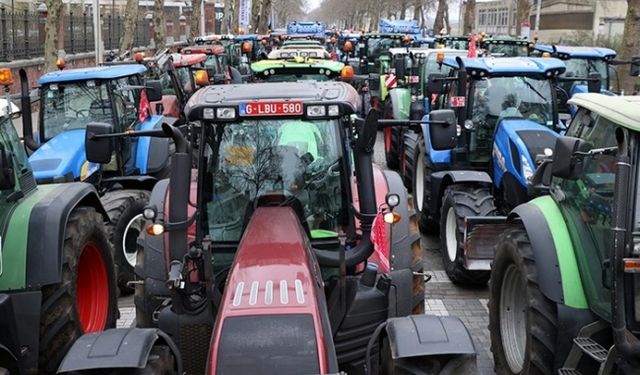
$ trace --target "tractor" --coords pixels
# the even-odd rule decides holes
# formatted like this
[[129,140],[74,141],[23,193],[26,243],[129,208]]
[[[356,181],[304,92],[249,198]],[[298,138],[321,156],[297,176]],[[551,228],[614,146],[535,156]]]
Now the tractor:
[[436,48],[445,48],[461,50],[468,50],[469,48],[470,37],[466,36],[439,35],[435,37],[435,42]]
[[528,57],[533,44],[529,40],[521,38],[516,38],[508,36],[489,36],[487,37],[481,37],[479,47],[482,51],[482,55],[487,57],[491,56],[496,57]]
[[536,173],[537,188],[549,193],[518,206],[507,214],[475,230],[478,238],[493,239],[482,243],[483,247],[495,249],[491,278],[489,307],[490,317],[491,346],[497,374],[637,374],[640,363],[640,298],[639,289],[640,255],[638,251],[638,178],[640,115],[640,96],[616,96],[588,93],[575,95],[569,102],[578,109],[566,135],[558,138],[551,157],[545,159]]
[[[117,139],[113,156],[109,163],[101,165],[88,161],[85,156],[85,132],[87,124],[94,121],[110,122],[118,131],[145,130],[159,128],[163,122],[172,123],[177,119],[151,114],[151,102],[162,101],[161,81],[142,80],[147,68],[139,64],[129,64],[64,70],[48,73],[39,78],[39,125],[37,135],[33,132],[30,113],[31,105],[22,105],[23,112],[29,114],[23,123],[24,143],[30,153],[29,159],[35,180],[40,184],[80,181],[91,183],[96,187],[110,219],[108,231],[113,247],[115,263],[118,268],[118,284],[122,292],[134,291],[128,283],[133,280],[137,246],[136,240],[143,224],[142,210],[147,204],[151,190],[158,180],[168,177],[170,160],[173,146],[168,139],[141,138],[133,140]],[[29,100],[29,91],[26,73],[21,70],[22,92],[23,100]]]
[[[117,290],[110,244],[103,223],[108,217],[93,186],[85,183],[53,184],[38,186],[26,153],[12,120],[20,115],[17,107],[5,99],[0,99],[0,317],[0,374],[53,374],[72,343],[83,334],[115,327],[117,315]],[[10,69],[0,69],[0,83],[7,90],[13,81]],[[30,105],[30,100],[22,101],[23,108]],[[21,115],[30,115],[28,110]]]
[[[413,162],[413,196],[414,208],[419,214],[418,224],[423,233],[439,233],[443,246],[441,253],[446,273],[453,282],[464,284],[485,284],[489,277],[490,262],[476,254],[472,258],[465,249],[465,224],[470,216],[494,216],[497,210],[506,210],[529,199],[528,180],[535,172],[537,155],[544,155],[546,148],[552,148],[559,131],[557,106],[554,100],[556,78],[565,71],[563,61],[551,58],[450,58],[444,58],[443,65],[451,68],[448,77],[435,72],[429,75],[426,88],[427,96],[432,98],[432,108],[451,108],[456,112],[457,122],[455,127],[430,126],[422,125],[417,131],[417,140],[413,155],[407,158]],[[407,120],[387,120],[400,123]],[[422,119],[429,120],[429,113]]]
[[[168,125],[159,136],[171,134],[176,145],[170,181],[157,185],[145,214],[149,220],[139,267],[143,278],[136,292],[138,327],[86,335],[77,341],[61,365],[60,373],[110,368],[119,371],[164,365],[162,373],[217,374],[269,373],[298,374],[410,372],[469,374],[475,372],[475,351],[469,333],[458,318],[423,315],[424,285],[418,236],[410,234],[407,194],[397,173],[376,168],[371,159],[377,131],[377,112],[371,111],[366,120],[355,117],[361,102],[354,88],[343,82],[290,82],[216,86],[209,86],[198,91],[189,102],[188,113],[201,135],[189,146],[179,131]],[[87,137],[91,161],[106,161],[111,150],[109,138],[149,135],[145,133],[113,134],[109,124],[93,124]],[[200,169],[192,172],[190,151],[198,154]],[[433,117],[453,119],[453,112],[444,110]],[[128,345],[113,346],[119,340]]]
[[[247,71],[248,67],[247,62],[243,61],[239,63],[239,68],[232,66],[231,61],[223,46],[219,45],[199,45],[195,46],[184,47],[180,50],[180,54],[184,55],[203,54],[207,54],[207,59],[198,66],[193,67],[206,70],[209,84],[219,84],[242,83],[244,78],[241,71]],[[201,86],[207,82],[195,82]]]

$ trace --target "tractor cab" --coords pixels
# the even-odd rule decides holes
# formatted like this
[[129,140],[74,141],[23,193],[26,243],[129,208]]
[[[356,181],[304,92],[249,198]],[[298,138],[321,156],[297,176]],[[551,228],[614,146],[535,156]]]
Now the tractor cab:
[[383,74],[389,70],[390,60],[388,53],[389,49],[396,48],[406,47],[410,46],[410,37],[404,34],[386,33],[371,33],[363,35],[362,40],[362,46],[359,53],[361,59],[360,74]]
[[441,35],[435,37],[435,44],[437,48],[447,48],[461,50],[468,50],[469,46],[470,38],[466,36],[459,36]]
[[285,60],[263,60],[252,64],[251,69],[255,81],[267,82],[306,81],[324,81],[341,79],[349,81],[353,78],[353,70],[345,69],[345,65],[340,62],[328,60],[317,60],[300,56],[296,56],[291,59]]
[[[475,351],[468,332],[459,319],[423,314],[424,282],[421,273],[421,250],[411,248],[420,238],[410,232],[406,193],[397,175],[373,165],[372,156],[377,130],[377,112],[371,112],[365,120],[355,117],[362,103],[356,89],[342,82],[291,82],[208,86],[195,93],[188,106],[189,119],[193,122],[191,149],[197,157],[198,170],[190,171],[193,156],[181,132],[167,125],[163,134],[172,136],[176,145],[176,157],[172,162],[171,181],[155,190],[147,214],[149,231],[144,240],[144,264],[136,300],[139,327],[158,327],[154,329],[131,328],[104,334],[141,336],[155,347],[164,346],[183,362],[175,367],[188,373],[286,373],[290,374],[381,373],[383,368],[398,371],[409,368],[412,373],[426,372],[435,367],[470,373],[476,372]],[[60,372],[104,367],[104,359],[86,353],[86,340],[114,348],[94,335],[79,340],[68,354]],[[109,361],[121,368],[149,366],[151,356],[133,360],[127,348],[108,351]],[[107,154],[110,143],[96,139],[95,149]]]
[[[243,62],[242,57],[241,45],[235,41],[235,36],[230,34],[226,35],[219,35],[211,35],[195,38],[194,41],[195,46],[211,49],[221,46],[224,50],[224,63],[237,69],[241,67]],[[211,55],[209,51],[208,55]]]
[[281,59],[289,59],[297,57],[306,58],[319,59],[323,59],[327,60],[331,57],[328,51],[324,47],[317,45],[313,46],[313,45],[295,45],[291,46],[285,46],[272,50],[268,55],[268,59],[272,59],[276,60]]
[[236,43],[238,48],[241,52],[243,57],[246,57],[247,62],[252,62],[266,57],[271,48],[268,46],[267,39],[268,37],[265,35],[251,34],[245,34],[243,35],[238,35],[234,37]]
[[488,57],[528,57],[530,49],[533,46],[530,41],[520,38],[515,38],[507,36],[502,37],[498,36],[489,36],[481,39],[479,46],[482,51],[481,54]]
[[209,84],[218,84],[241,83],[243,79],[242,73],[237,69],[230,65],[232,59],[230,57],[223,46],[219,45],[200,45],[182,48],[179,53],[184,55],[203,54],[207,55],[207,59],[194,67],[206,70],[208,77]]
[[176,53],[171,55],[176,74],[177,81],[182,91],[187,99],[197,90],[197,85],[195,81],[194,70],[206,62],[209,57],[205,54],[180,54]]

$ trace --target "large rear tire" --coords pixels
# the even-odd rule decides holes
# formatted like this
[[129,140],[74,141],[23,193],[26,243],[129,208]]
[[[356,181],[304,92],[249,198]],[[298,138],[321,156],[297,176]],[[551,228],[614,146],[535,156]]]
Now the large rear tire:
[[498,239],[492,271],[489,300],[491,345],[497,374],[547,375],[553,373],[554,365],[554,354],[556,350],[557,318],[556,306],[540,292],[537,281],[537,270],[529,239],[524,229],[520,227],[506,230]]
[[401,169],[403,182],[408,191],[412,193],[413,188],[414,160],[416,156],[416,151],[418,138],[418,134],[414,131],[410,130],[406,130],[404,133],[403,142],[403,153]]
[[413,162],[412,173],[413,207],[418,216],[418,225],[421,232],[428,235],[434,235],[438,233],[439,225],[435,213],[429,211],[429,204],[431,197],[431,178],[434,168],[432,163],[426,152],[424,139],[421,133],[417,138],[416,145],[413,156],[411,158]]
[[411,218],[409,225],[409,237],[415,236],[417,238],[411,243],[412,263],[411,267],[413,274],[413,299],[414,303],[412,311],[412,314],[425,314],[425,279],[423,275],[424,271],[423,254],[422,252],[421,241],[416,220],[416,214],[414,213]]
[[[385,159],[387,167],[392,170],[398,170],[400,166],[400,159],[402,143],[402,128],[398,126],[385,128],[383,132],[384,136],[385,154]],[[384,110],[383,117],[386,119],[393,119],[393,111],[390,100],[386,100],[384,104]]]
[[163,302],[169,298],[169,291],[166,285],[166,269],[162,247],[162,239],[159,239],[159,246],[152,246],[153,239],[145,238],[145,245],[138,250],[135,271],[137,278],[142,282],[135,285],[134,303],[136,310],[136,327],[143,328],[158,328],[157,316],[157,312],[162,308]]
[[122,293],[130,294],[135,289],[127,283],[135,279],[134,269],[136,262],[139,246],[137,242],[139,236],[144,230],[145,220],[142,216],[143,209],[148,205],[149,197],[149,192],[142,190],[117,190],[104,194],[102,201],[110,219],[110,223],[107,227],[109,238],[113,248],[114,253],[113,257],[118,269],[117,280],[118,287]]
[[445,190],[440,218],[441,218],[440,226],[441,254],[445,271],[452,282],[457,284],[480,285],[486,284],[490,276],[490,271],[471,271],[464,268],[464,251],[463,247],[464,239],[464,218],[468,216],[496,216],[496,209],[490,188],[466,185],[451,185]]
[[105,329],[115,327],[117,316],[117,296],[114,267],[108,239],[104,230],[103,217],[90,207],[77,207],[71,213],[66,225],[63,252],[62,278],[60,283],[42,287],[42,303],[41,312],[39,366],[43,373],[55,373],[65,354],[78,337],[85,333],[101,331]]

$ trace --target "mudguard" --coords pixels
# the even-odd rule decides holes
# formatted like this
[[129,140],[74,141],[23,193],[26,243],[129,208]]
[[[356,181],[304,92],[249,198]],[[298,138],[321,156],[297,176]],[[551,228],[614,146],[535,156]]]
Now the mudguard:
[[110,329],[102,332],[85,334],[76,341],[64,358],[57,373],[66,373],[85,370],[100,369],[144,368],[146,364],[153,346],[157,343],[168,346],[176,359],[178,374],[183,374],[180,354],[176,346],[168,335],[157,329],[122,328],[120,329]]
[[0,330],[0,367],[9,368],[12,375],[11,368],[17,368],[21,371],[16,373],[37,373],[38,365],[39,339],[39,332],[42,294],[38,291],[29,291],[7,294],[0,294]]
[[541,292],[550,300],[576,309],[588,309],[587,303],[573,247],[568,229],[556,203],[551,196],[543,196],[515,208],[508,216],[508,222],[514,222],[521,221],[524,226],[529,238],[534,256],[538,278],[538,284]]
[[[451,159],[451,150],[435,150],[432,145],[430,138],[429,124],[424,122],[420,124],[423,137],[425,145],[425,148],[427,155],[431,160],[433,164],[446,164],[450,163]],[[422,117],[422,121],[428,122],[430,117],[429,118],[429,113]]]
[[121,176],[105,178],[101,180],[101,185],[109,190],[112,186],[117,184],[121,185],[125,189],[136,189],[151,190],[157,182],[158,180],[154,177],[143,175],[133,175],[129,176]]
[[411,94],[409,90],[405,88],[394,88],[388,92],[392,104],[393,116],[394,119],[408,119],[410,114]]
[[396,360],[402,358],[443,355],[468,354],[475,355],[476,351],[470,334],[464,324],[458,317],[426,315],[413,315],[409,316],[387,319],[386,331],[390,346],[392,358]]
[[29,217],[28,233],[38,233],[39,235],[28,236],[27,244],[26,267],[26,287],[35,287],[52,284],[59,282],[62,269],[62,253],[66,224],[72,210],[78,206],[92,206],[108,221],[108,216],[101,203],[97,193],[93,186],[85,183],[74,183],[72,184],[61,184],[34,205]]
[[446,187],[452,184],[463,183],[475,183],[485,185],[492,185],[492,179],[488,173],[479,171],[461,170],[452,170],[448,171],[432,172],[431,185],[431,196],[436,198],[429,201],[431,212],[439,212],[442,202],[443,195]]

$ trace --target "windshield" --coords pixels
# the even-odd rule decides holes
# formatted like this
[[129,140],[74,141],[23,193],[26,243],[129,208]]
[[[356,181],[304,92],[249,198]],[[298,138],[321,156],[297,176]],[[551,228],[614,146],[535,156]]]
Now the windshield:
[[44,126],[44,139],[50,139],[66,130],[83,129],[90,121],[113,123],[113,111],[109,97],[106,82],[94,80],[87,81],[49,84],[43,88],[42,102],[43,112],[41,126]]
[[374,58],[378,57],[389,50],[391,48],[402,47],[402,40],[398,38],[368,38],[367,41],[367,48],[368,56]]
[[[601,77],[601,86],[603,89],[607,89],[606,84],[608,73],[607,65],[605,61],[597,59],[590,59],[572,58],[568,60],[565,60],[566,70],[562,77],[573,78],[587,78],[590,73],[598,73]],[[576,82],[567,82],[568,86]]]
[[207,215],[206,224],[209,236],[215,241],[239,241],[243,231],[252,213],[258,198],[275,194],[285,198],[283,204],[292,207],[299,215],[303,226],[308,226],[312,238],[336,237],[345,217],[344,212],[347,206],[342,181],[342,155],[339,138],[340,125],[337,120],[304,121],[295,119],[260,119],[225,125],[219,140],[219,158],[215,159],[215,143],[210,143],[205,154],[207,168],[213,187],[210,200],[207,204]]
[[216,74],[220,74],[222,71],[220,64],[220,62],[217,55],[208,55],[206,60],[201,64],[200,65],[202,66],[211,73]]
[[442,41],[444,45],[444,47],[454,49],[460,50],[464,50],[468,49],[468,45],[469,41],[466,39],[456,40],[458,39],[446,39]]
[[517,44],[498,44],[490,43],[487,47],[487,52],[492,55],[502,57],[524,57],[528,56],[529,50],[527,45]]
[[180,85],[183,91],[186,95],[190,95],[194,92],[193,88],[194,84],[193,78],[193,74],[190,67],[181,67],[176,69],[176,75],[178,79]]
[[18,174],[23,173],[30,169],[30,167],[24,147],[20,140],[17,132],[11,120],[10,116],[0,117],[0,149],[3,149],[8,152],[11,152],[17,164]]
[[[432,73],[440,73],[448,76],[452,68],[448,66],[437,62],[437,52],[433,52],[428,54],[426,61],[424,65],[425,79],[429,77],[427,76]],[[466,51],[460,51],[452,52],[454,51],[445,52],[445,57],[454,57],[459,56],[463,57],[468,55]]]

